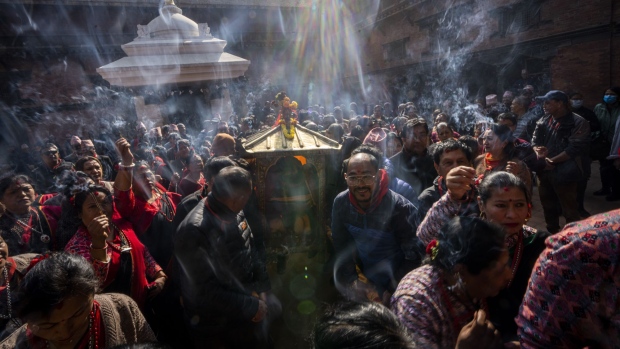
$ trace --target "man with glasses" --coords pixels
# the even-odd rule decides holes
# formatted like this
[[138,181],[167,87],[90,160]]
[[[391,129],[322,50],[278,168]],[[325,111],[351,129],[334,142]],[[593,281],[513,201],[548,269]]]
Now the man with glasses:
[[345,179],[349,189],[338,195],[334,201],[332,212],[332,235],[335,253],[335,283],[341,293],[354,300],[373,300],[387,304],[399,281],[406,273],[419,265],[420,257],[417,247],[415,216],[415,207],[405,198],[388,189],[389,181],[386,171],[380,168],[379,160],[370,153],[357,153],[350,158],[346,166]]
[[71,170],[73,165],[71,162],[67,162],[61,159],[57,146],[51,143],[47,143],[42,147],[40,152],[41,158],[41,162],[35,168],[32,173],[32,175],[37,185],[37,192],[40,194],[44,194],[57,192],[55,185],[56,177],[66,170]]

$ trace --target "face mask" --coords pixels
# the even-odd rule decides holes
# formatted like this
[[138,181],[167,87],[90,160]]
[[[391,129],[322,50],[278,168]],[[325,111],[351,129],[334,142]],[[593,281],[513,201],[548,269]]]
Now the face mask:
[[583,104],[583,100],[571,100],[571,104],[573,108],[577,109],[581,107]]
[[605,95],[603,101],[608,104],[612,104],[616,102],[617,100],[617,96],[613,95]]

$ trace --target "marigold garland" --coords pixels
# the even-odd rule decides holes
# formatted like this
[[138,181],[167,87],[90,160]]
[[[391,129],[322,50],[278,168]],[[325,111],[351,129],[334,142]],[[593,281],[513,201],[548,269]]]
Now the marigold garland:
[[290,128],[287,128],[286,123],[284,120],[280,120],[280,123],[282,131],[286,139],[293,140],[295,137],[295,131],[296,119],[292,118],[290,124]]

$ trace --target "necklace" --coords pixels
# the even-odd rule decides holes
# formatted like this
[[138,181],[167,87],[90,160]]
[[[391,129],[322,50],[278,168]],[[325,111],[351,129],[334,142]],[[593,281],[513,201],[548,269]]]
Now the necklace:
[[519,233],[518,239],[513,256],[512,264],[511,269],[512,276],[508,286],[509,288],[514,278],[517,270],[521,260],[522,256],[524,241],[523,242],[524,236],[523,238],[524,233],[522,229]]
[[12,317],[12,308],[11,295],[10,284],[9,280],[8,271],[5,264],[3,270],[3,274],[6,286],[7,300],[7,315],[1,314],[0,315],[0,319],[11,319]]
[[123,253],[131,250],[132,249],[131,245],[127,239],[122,229],[121,229],[117,226],[110,220],[109,223],[112,227],[114,229],[118,232],[121,242],[119,246],[119,250]]
[[160,207],[159,211],[168,222],[172,222],[174,218],[175,214],[175,210],[174,207],[171,202],[170,199],[166,193],[161,193],[157,191],[162,199],[160,202]]
[[[10,231],[17,235],[19,244],[23,246],[26,242],[23,239],[23,235],[26,231],[26,229],[30,229],[33,232],[39,234],[41,242],[46,243],[46,244],[50,242],[50,236],[44,233],[42,225],[42,220],[37,211],[34,211],[38,225],[39,230],[35,229],[30,223],[30,221],[33,217],[31,208],[29,208],[29,212],[27,216],[23,217],[15,217],[12,215],[8,215],[18,224],[11,226]],[[22,220],[27,221],[23,222]]]
[[[98,314],[98,304],[94,300],[93,305],[89,314],[89,325],[87,334],[88,336],[88,344],[87,349],[99,349],[100,336],[100,332]],[[80,341],[77,348],[84,348],[85,338]],[[50,349],[50,342],[45,340],[45,347]]]

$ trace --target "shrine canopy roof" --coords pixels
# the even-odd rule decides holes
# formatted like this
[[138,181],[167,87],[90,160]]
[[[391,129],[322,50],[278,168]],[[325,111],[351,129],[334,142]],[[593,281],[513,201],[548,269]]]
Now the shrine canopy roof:
[[242,156],[263,157],[278,155],[293,155],[330,154],[339,151],[341,147],[339,143],[319,133],[310,130],[300,125],[295,125],[295,137],[291,141],[285,137],[280,126],[274,127],[268,130],[257,133],[242,141]]

